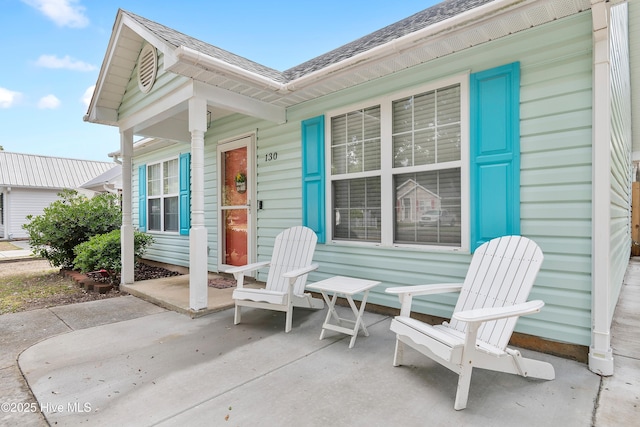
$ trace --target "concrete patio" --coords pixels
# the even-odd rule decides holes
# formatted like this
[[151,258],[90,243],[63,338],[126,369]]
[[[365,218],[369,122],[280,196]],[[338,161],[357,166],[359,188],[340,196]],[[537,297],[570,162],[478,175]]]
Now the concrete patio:
[[[630,263],[615,317],[613,340],[615,376],[602,378],[590,372],[585,364],[525,350],[525,356],[548,361],[556,368],[556,380],[542,381],[475,369],[467,409],[458,412],[453,409],[457,376],[417,353],[409,352],[407,367],[392,367],[394,336],[389,330],[390,316],[367,312],[363,316],[371,336],[358,336],[354,349],[348,349],[348,336],[331,332],[323,341],[318,339],[326,311],[294,310],[293,331],[284,334],[284,313],[246,309],[242,324],[233,326],[233,310],[229,310],[231,289],[209,289],[210,306],[207,315],[195,318],[182,314],[188,306],[188,276],[135,283],[139,297],[129,296],[1,316],[0,333],[2,394],[11,402],[29,402],[31,392],[37,400],[38,412],[0,413],[0,424],[28,426],[123,425],[187,425],[410,426],[427,424],[441,426],[528,426],[551,425],[576,426],[627,426],[640,416],[640,338],[637,333],[640,322],[640,260],[633,258]],[[161,299],[165,308],[147,301]],[[337,307],[346,315],[349,308]]]

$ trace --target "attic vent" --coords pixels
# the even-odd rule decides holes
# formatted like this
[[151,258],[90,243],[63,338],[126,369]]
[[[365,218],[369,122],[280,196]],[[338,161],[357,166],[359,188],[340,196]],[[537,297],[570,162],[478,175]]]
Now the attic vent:
[[151,89],[155,81],[157,70],[157,57],[156,50],[151,44],[145,44],[138,58],[138,85],[141,92],[148,93]]

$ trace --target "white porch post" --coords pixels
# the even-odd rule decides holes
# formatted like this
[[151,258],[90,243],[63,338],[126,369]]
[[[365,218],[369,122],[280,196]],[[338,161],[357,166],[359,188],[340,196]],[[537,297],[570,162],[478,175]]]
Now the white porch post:
[[191,134],[191,217],[189,267],[190,281],[189,285],[190,309],[195,311],[207,308],[208,302],[208,293],[207,242],[208,236],[204,221],[204,136],[207,124],[207,104],[205,99],[192,97],[189,101],[189,130]]
[[122,177],[122,214],[121,237],[121,261],[122,265],[121,276],[121,284],[133,284],[134,280],[134,232],[132,222],[132,166],[133,144],[133,131],[129,129],[121,132]]
[[593,38],[593,90],[592,113],[592,195],[593,213],[592,230],[592,335],[589,356],[589,369],[598,374],[607,376],[614,374],[613,355],[610,343],[610,267],[609,263],[610,245],[610,212],[611,200],[610,163],[611,127],[609,33],[609,7],[604,0],[591,0],[592,6]]

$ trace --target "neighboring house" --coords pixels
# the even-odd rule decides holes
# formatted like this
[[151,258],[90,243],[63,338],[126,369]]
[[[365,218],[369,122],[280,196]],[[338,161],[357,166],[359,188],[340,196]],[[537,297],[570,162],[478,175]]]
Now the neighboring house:
[[122,190],[122,170],[121,165],[111,163],[112,167],[110,169],[85,183],[84,182],[79,188],[92,191],[98,193],[102,193],[106,192],[116,194],[120,194]]
[[[21,227],[27,223],[26,216],[31,215],[37,216],[43,214],[43,209],[58,199],[58,193],[64,189],[76,189],[80,191],[79,187],[86,182],[114,168],[115,163],[62,158],[0,151],[0,239],[23,239],[28,238],[28,233]],[[92,190],[86,194],[95,194]]]
[[441,209],[441,201],[442,197],[426,188],[413,179],[407,179],[406,181],[397,186],[395,190],[396,200],[396,217],[398,222],[416,222],[426,212],[430,210],[437,210]]
[[[148,252],[149,258],[190,267],[190,306],[195,312],[207,306],[207,271],[221,271],[240,262],[269,258],[276,233],[300,223],[312,227],[320,237],[315,259],[322,267],[310,276],[311,282],[335,275],[350,275],[383,282],[370,293],[370,303],[397,308],[397,299],[383,292],[389,286],[461,281],[476,247],[494,236],[520,233],[537,241],[546,257],[530,298],[545,300],[543,312],[519,320],[516,331],[534,343],[543,339],[547,351],[588,359],[591,371],[607,375],[614,371],[609,329],[630,254],[630,199],[632,151],[640,152],[640,140],[632,149],[630,68],[638,80],[638,49],[629,51],[630,34],[638,34],[640,11],[638,2],[587,0],[449,0],[281,73],[126,11],[119,10],[86,121],[120,127],[123,171],[123,283],[133,283],[133,229],[138,228],[154,235],[156,243]],[[432,228],[405,221],[397,212],[397,190],[410,179],[437,196],[443,209],[455,208],[459,214],[444,240]],[[450,317],[456,296],[446,295],[418,301],[417,309],[425,314]],[[134,136],[146,137],[134,144]]]

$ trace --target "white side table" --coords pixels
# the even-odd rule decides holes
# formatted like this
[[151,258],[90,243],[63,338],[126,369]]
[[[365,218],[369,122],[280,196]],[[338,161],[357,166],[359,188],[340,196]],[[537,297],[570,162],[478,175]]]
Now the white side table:
[[[328,311],[319,340],[323,340],[326,330],[330,330],[346,334],[352,336],[350,343],[349,348],[353,347],[360,328],[362,329],[366,337],[369,335],[362,318],[365,308],[367,298],[370,289],[381,283],[376,281],[341,276],[337,276],[307,285],[306,288],[311,290],[320,291],[328,306]],[[347,300],[355,316],[355,320],[344,319],[339,317],[335,310],[335,305],[338,295],[343,295]],[[352,297],[360,293],[364,293],[359,311]],[[330,323],[331,317],[337,323]],[[331,298],[327,293],[332,293]],[[343,326],[348,324],[350,327]]]

